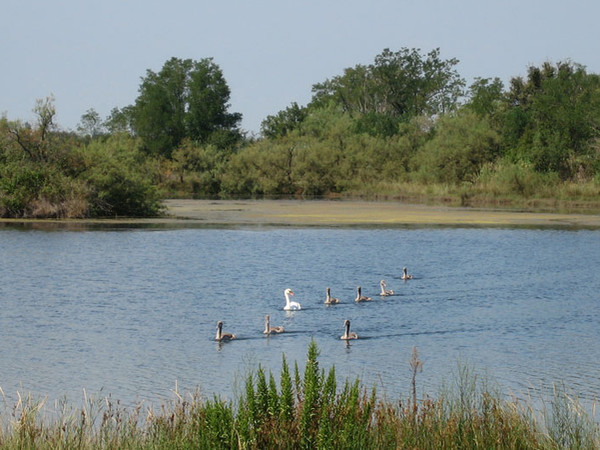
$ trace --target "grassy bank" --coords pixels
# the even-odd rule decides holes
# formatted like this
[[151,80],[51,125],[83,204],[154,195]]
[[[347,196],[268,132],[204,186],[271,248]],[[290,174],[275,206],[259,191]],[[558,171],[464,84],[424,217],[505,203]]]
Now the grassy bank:
[[183,397],[178,395],[173,402],[158,409],[137,407],[129,410],[110,399],[93,400],[86,398],[81,409],[75,410],[63,405],[60,413],[44,418],[44,402],[22,397],[13,407],[6,406],[0,427],[0,447],[9,449],[138,448],[249,448],[342,448],[346,449],[417,448],[525,448],[529,449],[596,448],[600,447],[600,432],[597,424],[583,410],[580,405],[563,391],[557,391],[542,412],[516,400],[507,400],[487,387],[487,383],[466,367],[460,368],[453,382],[441,390],[437,397],[418,398],[418,375],[422,365],[415,347],[409,362],[413,378],[407,381],[410,393],[406,398],[395,401],[379,398],[374,390],[366,390],[358,380],[338,383],[334,367],[326,371],[319,367],[317,345],[313,342],[309,345],[307,362],[303,374],[296,364],[290,369],[284,356],[278,382],[272,373],[267,374],[260,366],[246,379],[245,390],[234,404],[215,397],[206,400],[197,394]]
[[372,184],[366,184],[345,194],[345,197],[361,198],[375,200],[398,200],[410,203],[433,205],[458,206],[515,210],[573,213],[600,213],[600,185],[597,181],[577,182],[533,183],[529,181],[521,181],[517,178],[501,181],[482,177],[477,182],[466,184],[443,184],[435,183],[425,184],[410,182],[379,182]]

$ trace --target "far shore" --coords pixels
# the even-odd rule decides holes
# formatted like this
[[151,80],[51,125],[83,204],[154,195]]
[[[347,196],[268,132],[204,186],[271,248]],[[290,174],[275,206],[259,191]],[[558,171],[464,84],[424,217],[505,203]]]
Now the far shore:
[[323,226],[329,227],[368,226],[519,226],[546,227],[600,228],[600,214],[567,213],[555,212],[531,212],[499,209],[424,205],[404,203],[397,201],[325,200],[215,200],[169,199],[164,201],[165,216],[154,218],[132,218],[61,220],[19,219],[0,219],[0,223],[17,224],[27,223],[84,226],[89,225],[134,225],[191,227],[212,226]]

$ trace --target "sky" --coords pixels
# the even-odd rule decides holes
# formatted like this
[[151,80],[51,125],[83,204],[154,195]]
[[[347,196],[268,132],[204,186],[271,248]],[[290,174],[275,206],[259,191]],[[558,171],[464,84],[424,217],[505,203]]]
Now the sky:
[[600,2],[596,0],[404,0],[179,0],[163,1],[151,0],[4,0],[0,13],[0,114],[11,120],[35,121],[33,110],[36,100],[54,95],[57,113],[54,121],[64,130],[75,130],[83,114],[92,107],[104,119],[115,106],[121,108],[135,103],[141,79],[149,69],[157,73],[170,57],[196,60],[211,57],[221,69],[231,91],[230,111],[243,114],[242,129],[251,134],[259,133],[262,120],[295,102],[305,106],[311,99],[311,86],[343,73],[344,68],[370,63],[385,49],[418,48],[423,55],[439,47],[442,59],[458,58],[456,69],[469,85],[476,77],[499,77],[506,85],[512,77],[526,75],[528,66],[568,60],[585,66],[588,72],[600,73]]

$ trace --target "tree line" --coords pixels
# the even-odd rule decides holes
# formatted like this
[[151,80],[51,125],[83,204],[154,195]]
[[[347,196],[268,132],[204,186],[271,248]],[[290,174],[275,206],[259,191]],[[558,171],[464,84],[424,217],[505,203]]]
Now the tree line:
[[34,108],[35,124],[0,117],[0,215],[6,217],[74,217],[147,216],[159,214],[162,197],[228,197],[364,195],[422,199],[452,197],[468,202],[501,203],[543,198],[598,202],[600,191],[600,76],[571,61],[530,66],[525,77],[515,76],[506,87],[499,78],[476,78],[469,86],[457,71],[458,59],[442,59],[439,48],[423,54],[419,49],[404,48],[397,51],[386,49],[368,65],[359,64],[312,87],[312,100],[306,105],[293,104],[263,120],[260,136],[250,136],[240,128],[242,114],[230,111],[230,91],[223,73],[213,59],[169,59],[158,72],[148,70],[141,80],[135,104],[115,109],[104,119],[92,108],[82,115],[77,131],[63,131],[53,122],[56,114],[53,97],[38,100]]

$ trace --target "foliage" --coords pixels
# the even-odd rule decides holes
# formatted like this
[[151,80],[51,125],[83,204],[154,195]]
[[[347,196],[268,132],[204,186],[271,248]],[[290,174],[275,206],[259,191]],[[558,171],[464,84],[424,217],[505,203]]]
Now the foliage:
[[471,204],[513,205],[552,204],[558,201],[600,205],[600,75],[588,73],[583,66],[569,62],[529,67],[526,78],[512,78],[506,91],[499,78],[474,78],[461,105],[464,82],[456,71],[457,59],[441,59],[439,48],[422,55],[421,50],[404,48],[396,52],[386,49],[369,64],[346,68],[342,74],[314,85],[312,101],[304,108],[295,103],[261,122],[262,137],[248,140],[238,127],[242,115],[229,112],[230,91],[221,70],[212,59],[168,59],[159,72],[148,71],[142,79],[135,105],[113,109],[104,122],[92,107],[82,115],[77,134],[61,131],[55,123],[54,97],[37,100],[34,109],[36,120],[31,124],[0,117],[0,215],[8,217],[76,217],[130,215],[153,215],[159,212],[160,196],[193,197],[328,196],[351,195]]
[[487,120],[466,111],[455,115],[446,115],[437,122],[435,135],[422,147],[415,159],[421,179],[446,183],[454,183],[472,180],[485,163],[495,160],[499,153],[500,139],[497,133],[492,129]]
[[102,125],[110,134],[125,133],[134,134],[133,127],[134,116],[135,108],[132,106],[128,106],[120,109],[116,107],[112,109],[109,115],[105,120]]
[[478,115],[482,117],[487,117],[495,115],[500,107],[504,96],[504,87],[502,81],[497,77],[493,79],[487,78],[478,78],[470,85],[468,94],[469,100],[465,107],[471,110]]
[[216,196],[221,190],[221,172],[226,163],[227,153],[219,150],[216,146],[211,144],[201,145],[195,145],[187,139],[172,153],[173,166],[179,179],[179,186],[183,186],[184,191],[189,192],[195,195]]
[[334,101],[345,112],[363,114],[375,113],[408,119],[420,115],[434,115],[443,114],[456,108],[464,83],[454,68],[458,63],[457,59],[441,60],[439,49],[432,50],[426,55],[421,55],[418,49],[403,48],[396,52],[386,49],[375,57],[374,63],[368,66],[360,65],[345,69],[344,74],[313,86],[313,106],[324,106]]
[[514,163],[505,159],[504,159],[483,166],[476,180],[476,185],[484,189],[493,195],[514,195],[525,198],[531,197],[538,193],[543,192],[544,186],[551,185],[556,186],[560,181],[556,174],[545,174],[536,172],[530,164],[521,161]]
[[37,126],[33,127],[4,119],[0,120],[0,215],[4,217],[25,217],[76,218],[94,216],[136,215],[149,216],[159,213],[159,200],[155,186],[156,180],[144,155],[138,151],[136,141],[127,135],[115,135],[103,140],[93,140],[87,145],[75,135],[56,131],[51,128],[52,106],[45,102],[38,102],[40,117]]
[[294,130],[299,128],[307,115],[307,108],[298,106],[297,102],[293,102],[290,106],[275,115],[270,115],[262,121],[261,126],[262,135],[267,138],[273,138],[282,137]]
[[87,185],[76,177],[82,169],[82,162],[77,152],[73,147],[74,143],[70,136],[63,136],[53,131],[53,119],[55,112],[51,97],[37,102],[34,110],[38,115],[37,125],[33,127],[18,121],[9,121],[5,118],[0,119],[0,217],[51,217],[55,218],[76,217],[87,214],[87,203],[85,199],[87,192]]
[[[224,134],[230,138],[225,141],[236,142],[240,137],[238,125],[241,119],[241,113],[228,113],[230,90],[218,65],[213,62],[212,58],[197,60],[172,58],[166,62],[158,73],[148,70],[139,88],[140,93],[133,108],[133,129],[142,140],[144,149],[150,154],[170,157],[173,150],[178,147],[185,138],[201,143],[210,143],[212,138]],[[223,141],[222,135],[216,141]]]
[[104,125],[99,113],[92,108],[89,108],[81,117],[80,123],[78,124],[77,129],[80,134],[87,137],[94,138],[100,135],[104,132]]
[[109,397],[104,399],[85,396],[82,407],[76,410],[65,404],[59,405],[51,420],[43,420],[44,401],[21,395],[14,406],[5,405],[5,414],[0,417],[0,446],[7,449],[18,448],[54,449],[81,448],[204,448],[208,449],[313,448],[321,449],[442,448],[520,448],[543,449],[566,448],[597,448],[600,443],[600,429],[576,399],[563,388],[556,388],[549,407],[539,412],[517,400],[507,400],[488,382],[466,365],[459,365],[452,382],[443,387],[438,397],[418,399],[414,393],[415,378],[421,367],[415,347],[411,360],[413,395],[396,401],[379,399],[374,389],[369,396],[358,380],[338,383],[334,366],[327,372],[319,367],[317,344],[313,340],[309,345],[304,374],[300,374],[297,363],[293,381],[284,355],[279,385],[272,373],[267,374],[261,366],[247,377],[245,388],[237,407],[216,397],[203,399],[197,392],[185,397],[176,392],[176,399],[156,410],[151,405],[143,412],[141,404],[129,410]]
[[545,172],[556,172],[565,180],[576,175],[568,162],[574,158],[598,157],[592,145],[598,137],[600,126],[600,77],[595,74],[588,74],[582,66],[566,62],[555,64],[545,63],[540,67],[530,66],[527,80],[517,77],[511,80],[510,90],[507,94],[507,103],[504,130],[506,145],[515,158],[522,159],[533,164],[536,171]]
[[89,201],[91,214],[97,216],[153,216],[158,214],[160,210],[156,185],[151,169],[145,162],[144,155],[138,150],[136,141],[124,135],[117,135],[109,138],[106,142],[92,141],[86,149],[85,156],[87,170],[82,174],[82,178],[87,182],[90,187]]

